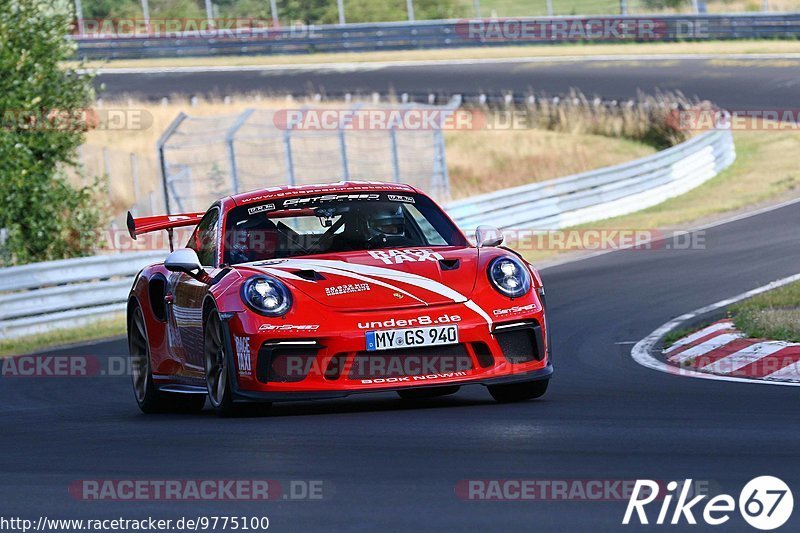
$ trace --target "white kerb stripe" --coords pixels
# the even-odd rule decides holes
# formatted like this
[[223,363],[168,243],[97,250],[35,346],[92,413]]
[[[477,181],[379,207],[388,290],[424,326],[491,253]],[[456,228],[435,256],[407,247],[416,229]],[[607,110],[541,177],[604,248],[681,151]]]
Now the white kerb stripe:
[[800,360],[783,368],[765,377],[765,379],[795,380],[800,381]]
[[733,329],[733,323],[729,321],[713,324],[677,341],[663,352],[665,353],[669,353],[685,345],[690,344],[707,335],[722,330]]
[[733,334],[722,334],[717,336],[687,350],[679,354],[673,356],[668,359],[672,362],[680,363],[700,356],[720,348],[735,340],[742,338],[744,334],[738,333]]
[[701,370],[721,374],[728,374],[770,355],[786,347],[785,343],[771,342],[763,342],[748,346],[732,354],[703,367]]

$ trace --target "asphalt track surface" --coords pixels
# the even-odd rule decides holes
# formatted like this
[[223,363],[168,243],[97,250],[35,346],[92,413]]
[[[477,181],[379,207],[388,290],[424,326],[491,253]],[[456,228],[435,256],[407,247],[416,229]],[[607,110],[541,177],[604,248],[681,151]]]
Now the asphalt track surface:
[[[665,374],[639,367],[630,357],[631,344],[676,315],[800,271],[800,203],[707,230],[705,250],[621,251],[547,269],[543,273],[548,292],[557,370],[545,399],[512,405],[495,404],[482,386],[465,387],[456,397],[405,403],[390,393],[339,400],[276,405],[269,418],[219,419],[214,414],[146,416],[137,412],[128,378],[3,378],[0,393],[2,418],[0,499],[4,514],[57,517],[178,517],[184,515],[268,515],[276,531],[341,530],[421,531],[482,530],[606,531],[619,529],[626,502],[481,502],[460,500],[453,491],[459,480],[495,478],[570,479],[697,479],[736,496],[749,478],[774,474],[795,488],[800,487],[796,388],[704,381]],[[323,501],[231,502],[80,502],[68,495],[67,486],[77,479],[243,479],[322,480],[331,490]],[[127,353],[124,340],[117,340],[58,353],[105,355]],[[748,530],[742,518],[735,514],[724,530]],[[797,511],[789,524],[800,524]]]
[[716,59],[644,59],[638,60],[524,61],[469,64],[366,67],[351,70],[345,65],[331,64],[330,68],[249,70],[214,72],[104,73],[96,78],[98,86],[105,85],[105,96],[130,95],[152,100],[177,94],[221,96],[253,92],[291,93],[296,95],[320,93],[335,95],[376,92],[458,94],[499,94],[509,91],[519,94],[535,93],[562,94],[576,87],[588,95],[614,99],[634,98],[640,90],[651,94],[658,90],[679,90],[688,96],[708,99],[731,110],[774,109],[797,109],[800,90],[800,60]]

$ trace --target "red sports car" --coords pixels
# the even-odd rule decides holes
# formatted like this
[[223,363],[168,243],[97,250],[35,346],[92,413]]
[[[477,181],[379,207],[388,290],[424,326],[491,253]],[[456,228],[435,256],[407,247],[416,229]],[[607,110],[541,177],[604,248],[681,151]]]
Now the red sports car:
[[136,400],[143,412],[202,410],[207,397],[220,414],[231,414],[249,406],[267,406],[274,401],[332,398],[363,392],[397,391],[402,398],[423,398],[455,393],[461,384],[483,384],[497,401],[519,401],[543,396],[553,371],[542,281],[536,270],[512,250],[500,247],[502,235],[491,227],[478,228],[474,247],[437,203],[417,189],[406,185],[369,182],[343,182],[324,185],[270,188],[223,198],[202,213],[132,219],[128,215],[128,229],[133,238],[148,232],[181,227],[196,226],[186,248],[173,250],[163,262],[147,267],[136,276],[128,302],[128,335]]

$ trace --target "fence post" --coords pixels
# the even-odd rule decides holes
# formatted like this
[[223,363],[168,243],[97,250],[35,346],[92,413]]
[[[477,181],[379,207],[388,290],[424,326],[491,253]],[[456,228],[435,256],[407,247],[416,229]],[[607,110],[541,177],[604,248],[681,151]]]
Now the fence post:
[[410,22],[414,22],[415,20],[415,16],[414,9],[413,0],[406,0],[406,4],[408,17],[408,21]]
[[106,179],[107,184],[108,188],[108,192],[109,204],[113,206],[113,185],[111,177],[110,164],[110,157],[109,150],[107,146],[103,146],[102,149],[103,173]]
[[[441,127],[434,130],[434,170],[432,178],[432,189],[436,191],[441,195],[440,199],[447,200],[450,196],[450,190],[449,173],[446,160],[446,149],[444,139],[444,133]],[[447,113],[451,114],[460,107],[462,100],[461,95],[456,95],[451,98],[446,107]]]
[[449,178],[447,169],[443,136],[441,129],[434,130],[434,166],[431,187],[434,192],[438,197],[437,199],[442,200],[448,199],[450,194],[449,187]]
[[344,128],[340,128],[338,132],[339,137],[340,157],[342,165],[343,177],[343,181],[348,181],[350,176],[349,173],[349,167],[347,155],[346,136]]
[[166,214],[171,214],[170,207],[168,184],[169,175],[168,170],[168,164],[165,159],[164,152],[165,144],[187,117],[186,113],[180,112],[159,138],[156,145],[159,164],[161,174]]
[[481,17],[481,13],[480,0],[473,0],[473,5],[475,12],[476,19]]
[[211,0],[205,0],[205,6],[207,22],[209,27],[209,29],[214,27],[213,16],[213,10]]
[[277,0],[270,0],[270,8],[274,27],[277,28],[280,26],[279,19],[279,15],[277,5]]
[[337,4],[338,14],[339,24],[342,25],[346,24],[346,21],[344,9],[344,5],[343,0],[337,0]]
[[81,0],[74,0],[74,6],[76,14],[76,20],[79,34],[82,38],[85,34],[85,30],[83,14]]
[[240,192],[238,171],[234,146],[235,138],[236,134],[241,127],[253,113],[255,109],[249,108],[240,114],[226,133],[225,139],[228,155],[229,170],[231,177],[231,185],[233,194],[237,194]]
[[397,135],[396,128],[392,127],[390,130],[390,139],[391,153],[392,167],[393,181],[397,183],[401,183],[400,173],[398,152],[397,139]]
[[294,166],[291,142],[291,125],[287,123],[287,126],[283,134],[284,142],[285,154],[287,170],[287,179],[288,185],[295,185],[295,177]]
[[547,14],[550,18],[554,15],[553,4],[552,0],[546,0],[546,8]]
[[620,11],[621,15],[627,15],[628,11],[627,0],[620,0]]
[[142,9],[145,26],[147,33],[150,34],[151,32],[150,18],[149,9],[149,5],[148,0],[141,0]]
[[139,192],[139,177],[138,162],[137,157],[135,153],[130,153],[131,172],[133,189],[134,199],[132,210],[134,214],[138,214]]

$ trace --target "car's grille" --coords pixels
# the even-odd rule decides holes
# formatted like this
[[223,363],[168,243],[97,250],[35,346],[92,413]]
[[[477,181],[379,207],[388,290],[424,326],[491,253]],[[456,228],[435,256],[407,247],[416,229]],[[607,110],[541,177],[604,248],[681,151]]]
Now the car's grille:
[[314,368],[316,361],[316,357],[322,346],[317,343],[294,344],[290,343],[268,342],[263,344],[259,351],[256,373],[257,380],[263,383],[274,382],[294,382],[303,381],[311,371],[319,372],[319,369]]
[[509,362],[514,363],[523,363],[533,361],[541,361],[544,356],[544,350],[540,325],[534,322],[528,322],[506,329],[496,330],[494,335],[504,355]]
[[463,371],[473,369],[472,361],[464,344],[424,347],[418,348],[409,348],[372,352],[362,351],[355,354],[349,375],[351,379],[387,378],[392,377],[417,376]]
[[479,365],[483,368],[487,368],[494,365],[494,358],[489,347],[486,343],[482,342],[476,342],[472,343],[472,347]]

